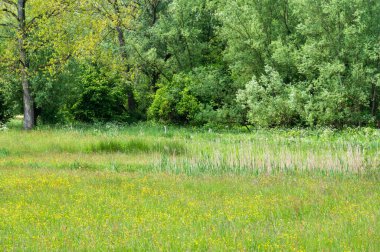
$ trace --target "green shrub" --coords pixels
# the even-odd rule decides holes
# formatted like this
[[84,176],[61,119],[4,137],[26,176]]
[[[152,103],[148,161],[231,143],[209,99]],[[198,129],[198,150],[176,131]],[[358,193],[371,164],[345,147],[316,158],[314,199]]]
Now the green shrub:
[[215,122],[222,123],[239,122],[237,114],[229,112],[234,109],[236,103],[234,99],[236,90],[232,85],[232,81],[228,77],[228,75],[223,68],[210,66],[211,67],[201,67],[193,69],[191,73],[182,73],[174,75],[172,80],[161,84],[159,89],[156,93],[153,102],[148,111],[148,118],[153,120],[160,121],[167,123],[174,123],[198,125],[202,125]]
[[283,82],[278,72],[268,66],[265,69],[266,74],[261,76],[258,80],[255,76],[246,86],[245,89],[238,91],[237,100],[248,113],[247,117],[249,122],[257,126],[264,127],[289,126],[293,126],[300,123],[300,118],[297,104],[295,99],[291,99],[291,97],[295,97],[295,91]]
[[200,109],[200,105],[197,99],[192,95],[190,91],[187,87],[189,86],[190,78],[184,74],[174,75],[173,81],[161,86],[161,87],[156,93],[154,101],[149,109],[148,114],[149,119],[152,119],[157,121],[177,123],[190,123]]
[[105,85],[96,85],[87,87],[81,95],[79,99],[72,108],[72,111],[75,119],[79,121],[91,123],[96,122],[123,121],[125,121],[128,117],[126,102],[127,98],[121,92],[115,91],[111,88]]

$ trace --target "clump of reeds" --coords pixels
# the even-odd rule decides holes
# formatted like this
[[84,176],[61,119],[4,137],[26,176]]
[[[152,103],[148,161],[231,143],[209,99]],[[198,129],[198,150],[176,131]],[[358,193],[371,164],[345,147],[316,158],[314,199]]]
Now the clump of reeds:
[[357,174],[362,173],[365,169],[376,165],[374,161],[366,159],[365,151],[360,146],[348,145],[343,148],[338,146],[329,144],[318,146],[306,146],[302,143],[284,144],[268,142],[246,142],[242,141],[239,143],[225,144],[215,143],[208,147],[201,144],[193,146],[190,152],[185,155],[160,155],[156,156],[154,165],[156,170],[174,172],[183,172],[192,174],[197,173],[208,173],[217,174],[221,173],[250,174],[279,172],[306,171],[312,171],[353,173]]

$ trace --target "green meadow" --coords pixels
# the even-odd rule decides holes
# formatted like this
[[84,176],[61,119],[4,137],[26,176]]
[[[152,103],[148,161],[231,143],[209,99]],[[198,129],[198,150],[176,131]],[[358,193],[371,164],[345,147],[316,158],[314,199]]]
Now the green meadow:
[[338,131],[327,129],[305,130],[243,130],[221,129],[217,130],[168,127],[166,132],[163,126],[143,124],[120,126],[111,124],[90,126],[41,127],[29,133],[21,130],[21,121],[13,120],[0,133],[0,251],[71,251],[75,250],[120,251],[131,250],[136,251],[208,251],[240,250],[245,251],[317,251],[379,251],[380,245],[380,131],[372,129],[349,129]]

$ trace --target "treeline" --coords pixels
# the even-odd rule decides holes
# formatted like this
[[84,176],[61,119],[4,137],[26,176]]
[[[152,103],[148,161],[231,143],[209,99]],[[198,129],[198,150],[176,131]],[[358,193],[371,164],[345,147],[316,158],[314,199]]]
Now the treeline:
[[0,121],[4,121],[16,113],[24,112],[24,127],[31,130],[36,123],[97,122],[132,122],[142,120],[153,120],[167,123],[201,125],[253,125],[259,127],[380,126],[380,1],[374,0],[86,0],[0,0]]

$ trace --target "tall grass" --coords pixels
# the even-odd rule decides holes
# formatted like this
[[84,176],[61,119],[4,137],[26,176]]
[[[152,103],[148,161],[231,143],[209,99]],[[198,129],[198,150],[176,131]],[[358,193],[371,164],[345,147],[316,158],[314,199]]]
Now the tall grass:
[[122,153],[144,153],[148,154],[158,152],[156,153],[171,154],[180,154],[184,153],[186,149],[184,145],[176,141],[171,141],[149,142],[137,139],[127,140],[129,141],[123,141],[112,139],[104,140],[95,143],[90,145],[89,150],[96,153],[98,152],[113,153],[117,152]]
[[61,127],[55,128],[43,127],[31,132],[25,132],[14,126],[10,126],[8,131],[0,132],[0,166],[43,167],[78,169],[91,169],[123,171],[152,171],[193,174],[222,174],[226,173],[239,174],[253,174],[283,172],[310,172],[364,174],[375,171],[380,169],[380,131],[372,129],[348,129],[344,131],[336,131],[328,129],[316,130],[259,130],[248,133],[243,133],[238,131],[210,132],[203,130],[169,128],[169,133],[165,133],[163,127],[138,125],[127,127],[107,125],[102,128],[98,126],[88,127]]
[[257,146],[244,142],[237,144],[232,144],[227,146],[213,144],[211,150],[199,145],[193,146],[192,153],[183,156],[175,155],[160,155],[155,158],[155,169],[159,171],[180,172],[184,172],[189,174],[198,173],[207,173],[216,174],[221,173],[252,174],[295,171],[311,171],[335,173],[343,173],[362,174],[369,170],[374,169],[380,165],[379,160],[374,157],[366,155],[364,150],[360,147],[351,145],[346,148],[338,149],[334,147],[326,147],[319,150],[304,148],[301,146],[276,145],[276,146],[266,143]]

